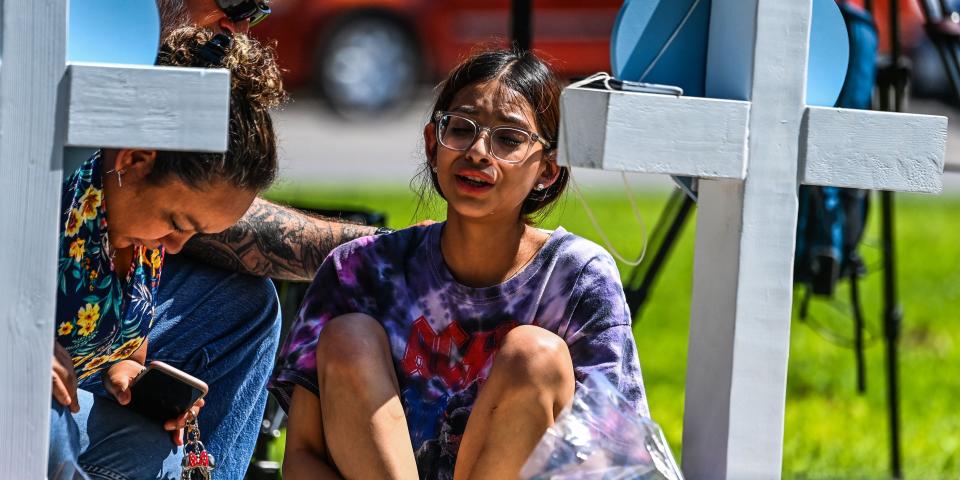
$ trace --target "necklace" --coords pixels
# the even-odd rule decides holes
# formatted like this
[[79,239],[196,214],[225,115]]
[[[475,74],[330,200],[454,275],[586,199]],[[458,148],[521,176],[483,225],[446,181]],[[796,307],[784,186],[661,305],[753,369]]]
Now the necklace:
[[533,253],[519,266],[510,270],[507,275],[505,275],[506,280],[510,280],[524,270],[538,255],[543,246],[545,245],[546,241],[542,241],[533,250]]

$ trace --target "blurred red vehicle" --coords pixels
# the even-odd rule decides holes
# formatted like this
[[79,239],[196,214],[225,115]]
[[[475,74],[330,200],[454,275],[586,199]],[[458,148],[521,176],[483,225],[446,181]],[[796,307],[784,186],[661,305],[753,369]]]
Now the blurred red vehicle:
[[[277,40],[279,61],[286,71],[285,78],[290,88],[311,87],[322,93],[334,108],[343,111],[378,111],[408,96],[421,81],[433,81],[444,76],[452,67],[478,44],[508,45],[510,0],[274,0],[271,4],[274,13],[252,31],[258,38]],[[623,0],[538,0],[534,2],[533,26],[534,48],[551,61],[563,76],[581,75],[609,69],[609,42],[613,24]]]

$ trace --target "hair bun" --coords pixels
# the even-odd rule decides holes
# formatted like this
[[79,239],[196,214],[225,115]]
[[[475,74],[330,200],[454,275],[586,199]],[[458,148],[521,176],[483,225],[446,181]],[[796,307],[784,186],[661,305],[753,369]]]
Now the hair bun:
[[232,43],[226,50],[219,65],[211,65],[210,55],[206,54],[208,45],[215,36],[213,31],[197,27],[189,26],[174,30],[165,38],[158,59],[158,64],[163,65],[189,67],[217,67],[229,69],[231,76],[231,101],[244,103],[253,108],[267,109],[278,106],[285,100],[286,96],[273,45],[266,45],[244,34],[233,34]]

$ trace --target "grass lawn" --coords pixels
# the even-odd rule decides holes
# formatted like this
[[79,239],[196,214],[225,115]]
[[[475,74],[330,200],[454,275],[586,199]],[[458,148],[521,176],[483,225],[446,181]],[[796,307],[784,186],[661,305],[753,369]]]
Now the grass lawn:
[[[881,281],[877,201],[873,206],[863,252],[870,270],[861,287],[868,328],[866,395],[856,394],[853,350],[846,347],[853,335],[846,284],[832,301],[813,300],[809,321],[802,322],[795,316],[792,325],[784,446],[783,472],[785,478],[888,478],[889,456],[881,314]],[[960,395],[960,354],[954,346],[960,339],[960,221],[960,197],[902,196],[897,201],[897,246],[900,294],[905,314],[901,347],[902,450],[905,475],[909,478],[957,478],[960,474],[960,419],[954,403]],[[664,429],[678,459],[681,445],[683,406],[695,223],[690,221],[636,324],[635,332],[652,414]],[[390,227],[402,227],[424,218],[442,219],[444,213],[440,204],[414,218],[418,199],[404,187],[315,187],[286,185],[271,192],[271,198],[304,206],[356,208],[363,207],[387,213]],[[640,228],[622,191],[589,191],[587,200],[614,246],[630,258],[639,252]],[[561,224],[573,233],[601,242],[580,204],[569,194],[542,226],[551,227]],[[647,226],[652,228],[668,196],[667,191],[639,194],[638,205]],[[621,272],[626,279],[631,269],[621,265]]]

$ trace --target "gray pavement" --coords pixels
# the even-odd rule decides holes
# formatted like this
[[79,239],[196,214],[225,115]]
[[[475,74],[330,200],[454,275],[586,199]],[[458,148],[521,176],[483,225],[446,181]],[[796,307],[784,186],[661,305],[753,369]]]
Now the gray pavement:
[[[414,175],[423,157],[422,129],[428,118],[432,104],[428,91],[407,105],[394,111],[367,118],[345,119],[330,112],[319,100],[301,95],[297,96],[274,116],[281,146],[281,182],[298,183],[339,184],[347,183],[383,185],[387,184],[406,185]],[[929,101],[913,101],[907,105],[908,112],[945,115],[950,117],[947,152],[947,172],[944,179],[945,193],[960,194],[960,110]],[[572,176],[585,188],[622,188],[622,180],[618,173],[596,171],[577,168]],[[662,176],[630,174],[630,183],[640,189],[666,189],[671,185],[670,180]]]

